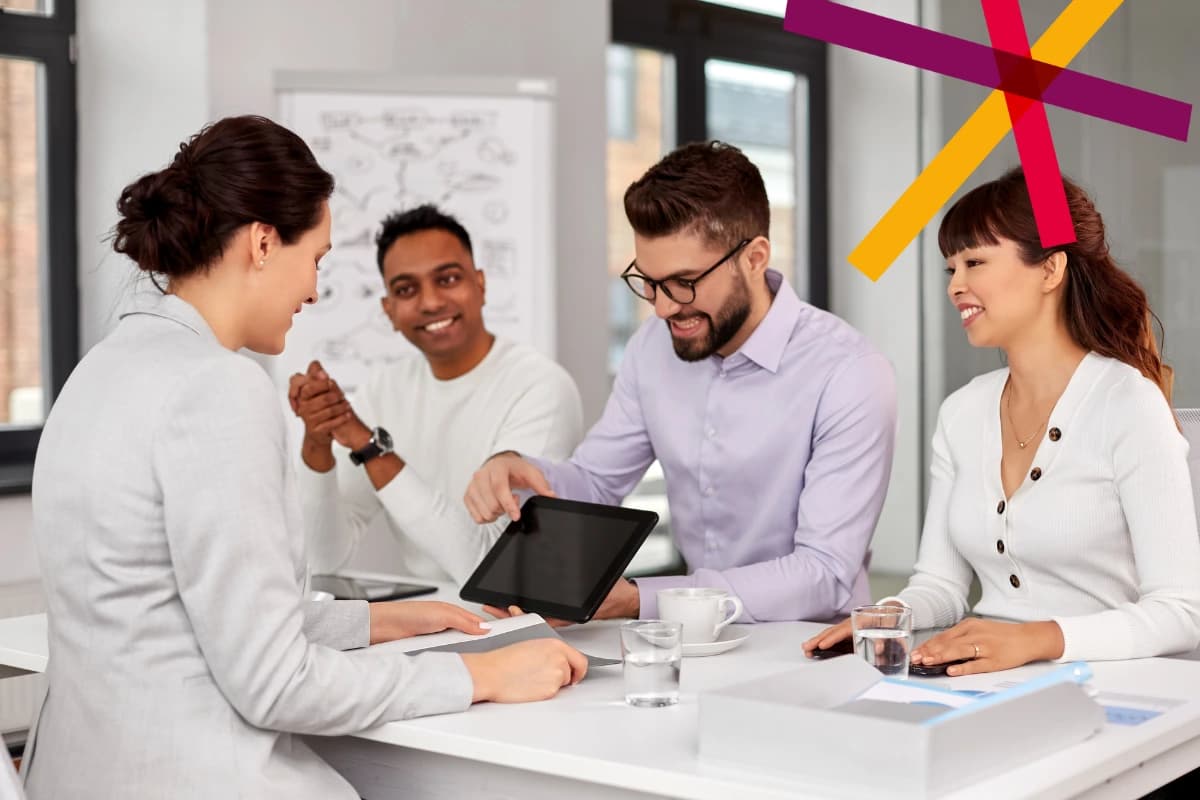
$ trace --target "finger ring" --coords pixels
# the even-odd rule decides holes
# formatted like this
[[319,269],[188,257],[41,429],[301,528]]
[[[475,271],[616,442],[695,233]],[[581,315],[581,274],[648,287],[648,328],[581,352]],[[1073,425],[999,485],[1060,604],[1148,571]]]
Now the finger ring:
[[980,656],[980,650],[978,644],[973,644],[974,652],[973,659],[978,659]]

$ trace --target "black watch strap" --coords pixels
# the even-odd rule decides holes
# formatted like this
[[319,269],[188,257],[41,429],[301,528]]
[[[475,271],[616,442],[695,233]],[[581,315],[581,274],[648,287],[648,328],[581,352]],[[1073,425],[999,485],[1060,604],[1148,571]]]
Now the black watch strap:
[[374,458],[382,454],[383,450],[373,439],[361,449],[349,452],[349,457],[352,463],[356,465],[361,465]]
[[353,464],[361,465],[383,454],[392,452],[392,440],[388,432],[381,427],[377,427],[372,432],[371,438],[365,446],[357,450],[350,452],[349,457]]

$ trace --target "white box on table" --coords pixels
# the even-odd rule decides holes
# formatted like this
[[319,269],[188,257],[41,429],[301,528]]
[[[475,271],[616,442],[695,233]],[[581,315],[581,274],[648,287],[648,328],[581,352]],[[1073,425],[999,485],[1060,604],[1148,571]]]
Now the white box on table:
[[954,714],[942,721],[933,718],[946,710],[925,705],[854,699],[883,679],[882,674],[857,656],[847,655],[699,695],[699,749],[702,762],[765,770],[813,784],[885,792],[877,796],[917,798],[935,796],[1089,738],[1106,724],[1104,711],[1078,683],[1059,682],[1001,702],[983,702],[969,713]]

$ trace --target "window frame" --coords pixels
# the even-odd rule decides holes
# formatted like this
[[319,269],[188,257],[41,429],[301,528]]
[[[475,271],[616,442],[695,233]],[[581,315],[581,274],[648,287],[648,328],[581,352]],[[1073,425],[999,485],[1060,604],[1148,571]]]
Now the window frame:
[[[39,127],[41,164],[39,230],[39,284],[42,344],[42,377],[47,411],[79,359],[79,327],[77,191],[76,26],[76,0],[54,0],[52,14],[42,15],[0,11],[0,58],[20,58],[35,61],[42,66],[43,90]],[[33,463],[43,426],[6,426],[0,427],[0,494],[25,493],[31,488]]]
[[807,302],[828,309],[829,298],[828,57],[828,44],[784,31],[782,18],[695,0],[611,0],[611,43],[653,49],[670,55],[675,59],[676,137],[679,144],[707,139],[707,88],[704,71],[705,60],[718,59],[794,72],[805,77],[808,83],[810,129],[808,139],[808,269]]

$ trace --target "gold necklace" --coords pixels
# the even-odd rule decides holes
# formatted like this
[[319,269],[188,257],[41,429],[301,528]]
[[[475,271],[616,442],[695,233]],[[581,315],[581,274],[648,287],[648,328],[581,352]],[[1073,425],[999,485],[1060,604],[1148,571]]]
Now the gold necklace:
[[1024,449],[1042,430],[1048,422],[1049,418],[1053,414],[1053,409],[1038,427],[1033,434],[1023,440],[1017,433],[1011,412],[1011,383],[1006,383],[1006,408],[1010,429],[1020,449]]

